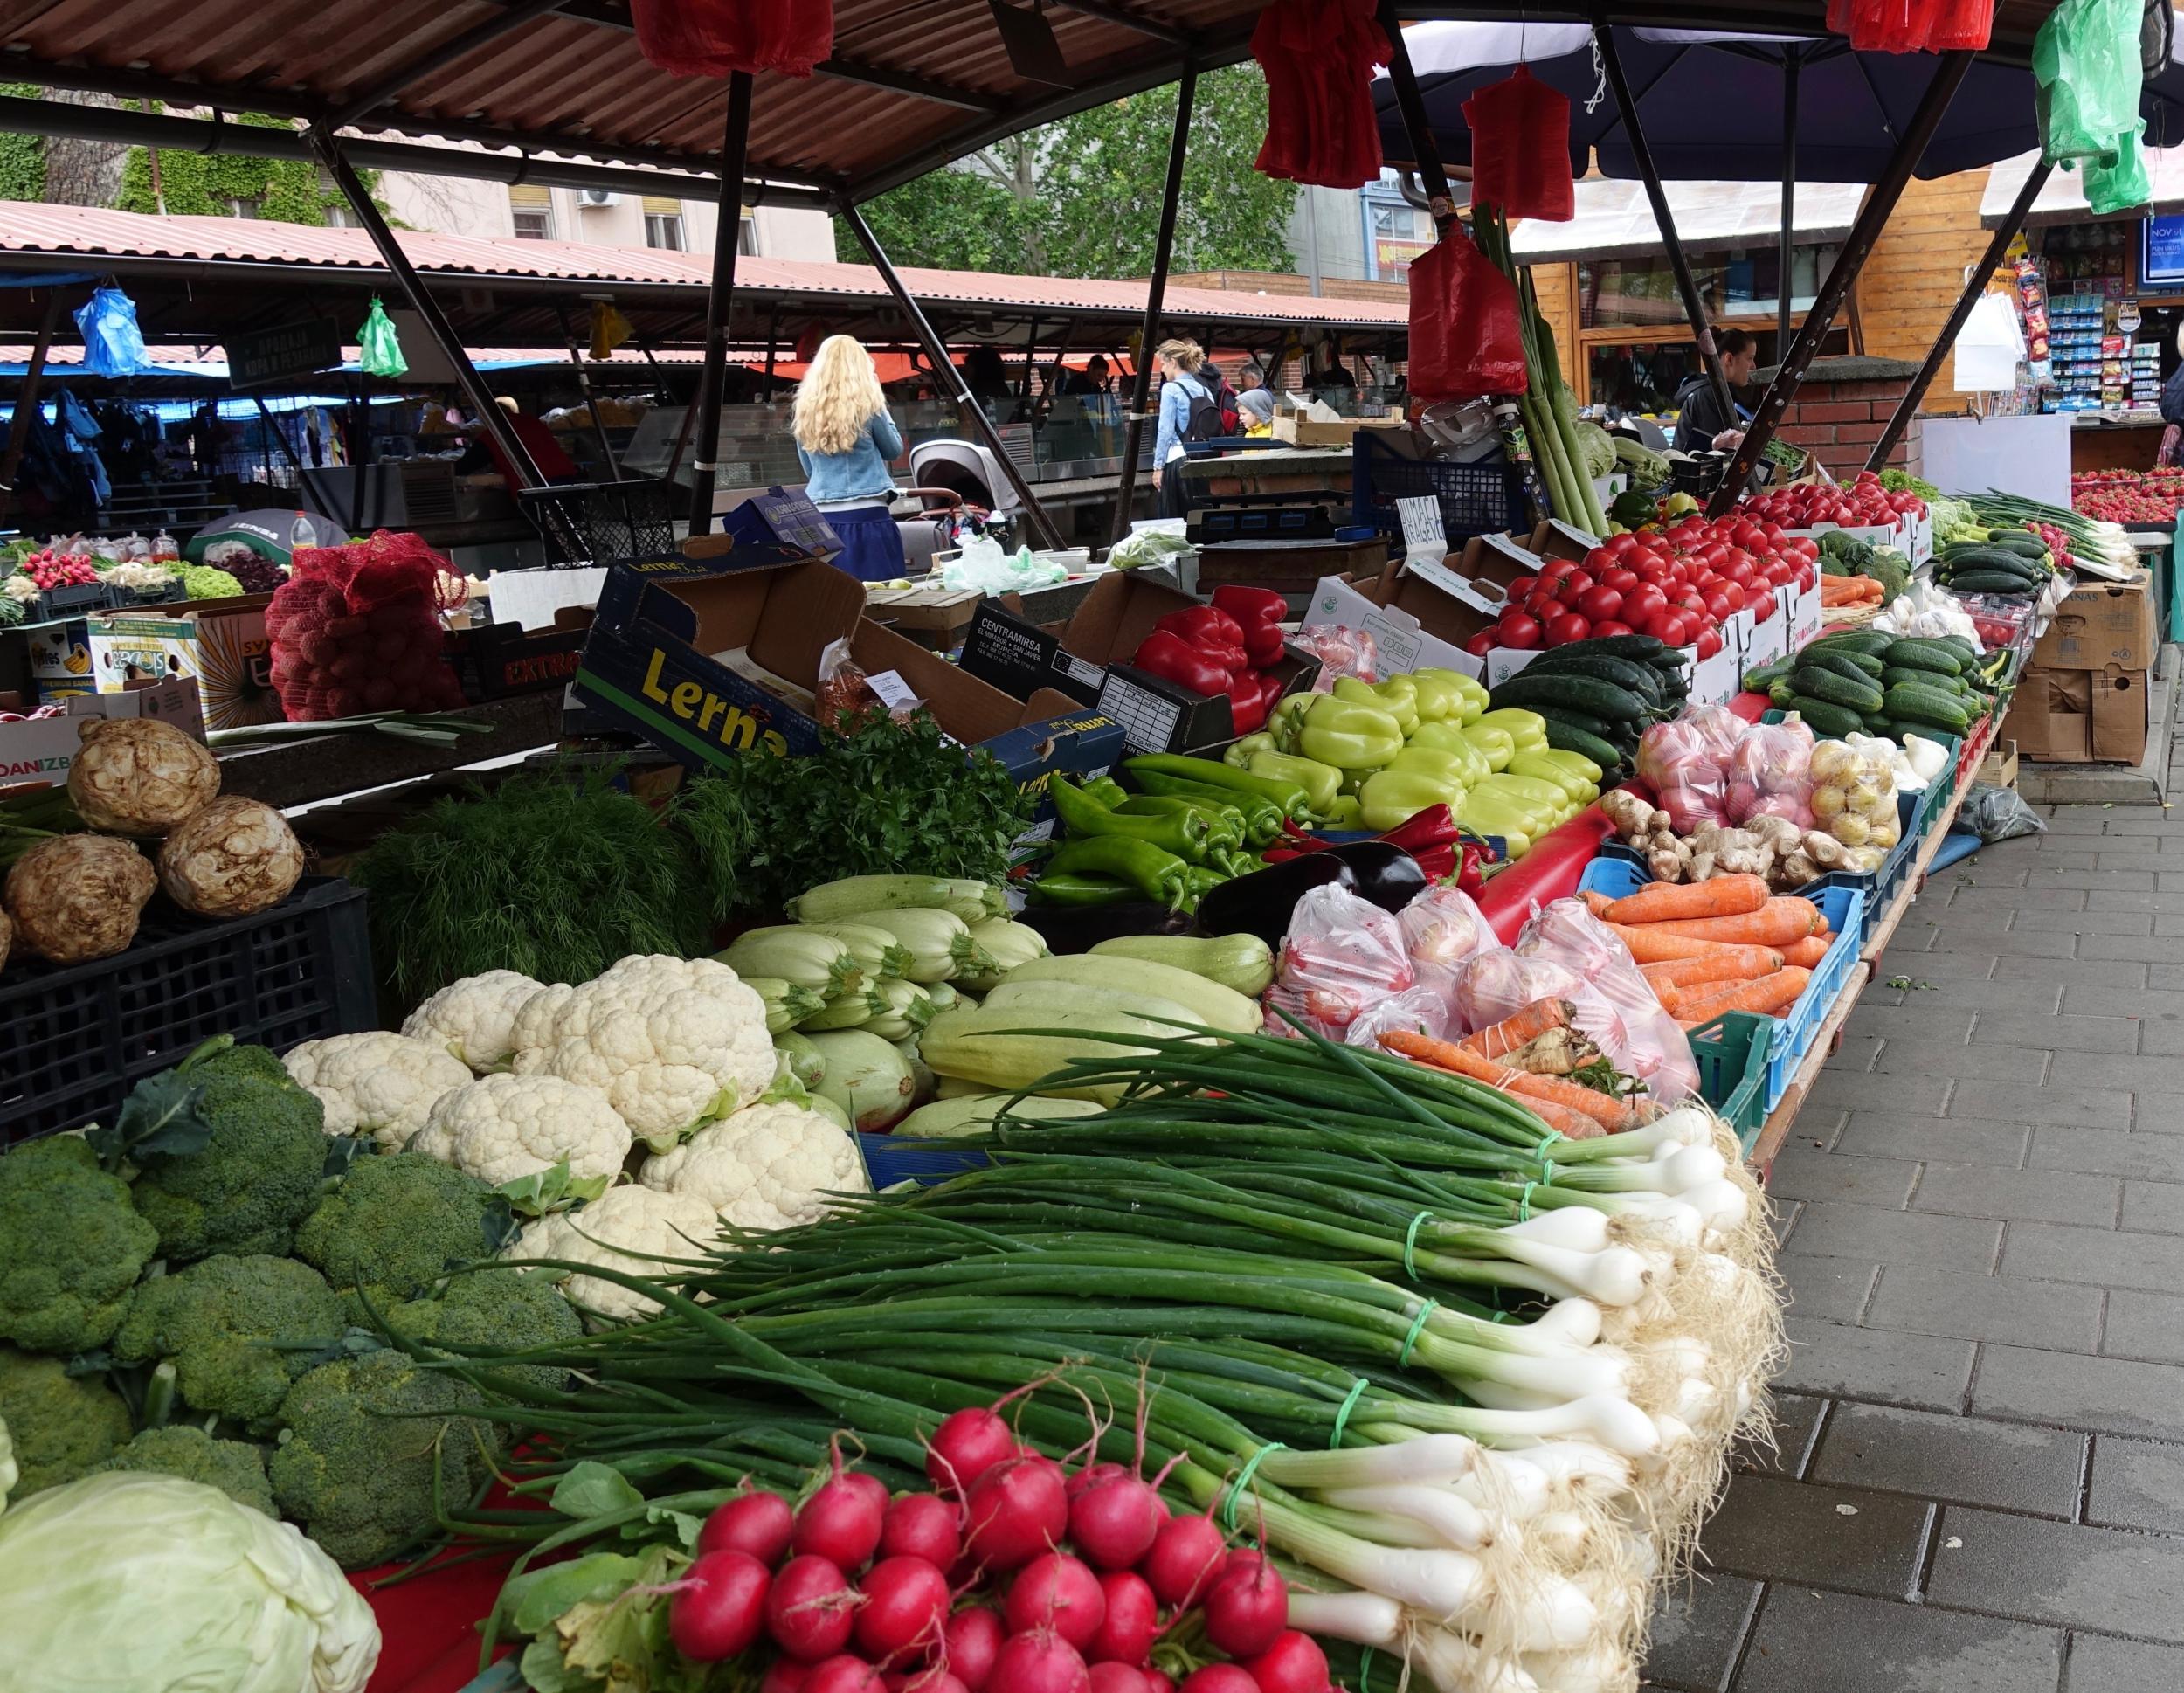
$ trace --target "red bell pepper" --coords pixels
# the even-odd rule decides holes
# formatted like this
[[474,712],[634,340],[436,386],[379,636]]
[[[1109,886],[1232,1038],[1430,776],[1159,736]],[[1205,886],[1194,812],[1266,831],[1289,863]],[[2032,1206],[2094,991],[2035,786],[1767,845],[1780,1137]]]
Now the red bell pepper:
[[1259,686],[1255,673],[1248,672],[1233,679],[1227,690],[1231,706],[1232,724],[1235,736],[1240,736],[1257,732],[1266,721],[1269,707]]
[[1247,630],[1254,622],[1282,622],[1289,614],[1286,597],[1279,591],[1245,585],[1226,584],[1215,588],[1211,597],[1212,605]]
[[1165,614],[1155,622],[1154,628],[1171,632],[1198,646],[1241,646],[1244,631],[1236,619],[1215,605],[1193,605]]
[[1144,639],[1131,660],[1137,667],[1195,694],[1207,697],[1228,692],[1231,685],[1230,669],[1218,657],[1198,647],[1171,632],[1157,629]]

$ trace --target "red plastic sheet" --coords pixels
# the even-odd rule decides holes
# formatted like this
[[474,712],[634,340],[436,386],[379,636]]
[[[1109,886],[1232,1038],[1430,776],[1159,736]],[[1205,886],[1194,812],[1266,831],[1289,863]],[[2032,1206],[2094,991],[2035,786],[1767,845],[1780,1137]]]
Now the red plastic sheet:
[[1460,231],[1451,227],[1435,245],[1412,260],[1409,274],[1410,303],[1409,384],[1413,397],[1423,403],[1525,393],[1528,384],[1517,290],[1513,283]]
[[1277,0],[1262,12],[1251,40],[1252,52],[1266,74],[1269,93],[1268,127],[1255,167],[1268,176],[1337,188],[1356,188],[1378,180],[1383,159],[1372,90],[1373,69],[1387,63],[1393,49],[1375,18],[1373,0]]
[[401,1584],[375,1591],[370,1584],[394,1573],[398,1565],[353,1574],[350,1582],[372,1607],[383,1636],[382,1654],[366,1693],[456,1693],[478,1676],[480,1640],[476,1626],[492,1608],[511,1559],[495,1557],[439,1567]]
[[1472,203],[1499,208],[1507,218],[1566,221],[1574,218],[1574,181],[1570,155],[1570,101],[1521,64],[1509,78],[1478,91],[1463,102],[1462,111],[1472,138]]
[[833,0],[631,0],[639,49],[650,62],[676,76],[723,77],[734,72],[775,72],[795,77],[809,77],[815,65],[832,56],[833,32]]
[[1598,855],[1600,845],[1614,833],[1610,820],[1595,804],[1535,841],[1530,852],[1510,868],[1489,879],[1476,902],[1503,943],[1512,946],[1534,908],[1574,894],[1585,867]]
[[1959,50],[1983,51],[1988,46],[1994,10],[1987,0],[1829,0],[1825,22],[1829,31],[1847,36],[1855,50],[1902,53]]

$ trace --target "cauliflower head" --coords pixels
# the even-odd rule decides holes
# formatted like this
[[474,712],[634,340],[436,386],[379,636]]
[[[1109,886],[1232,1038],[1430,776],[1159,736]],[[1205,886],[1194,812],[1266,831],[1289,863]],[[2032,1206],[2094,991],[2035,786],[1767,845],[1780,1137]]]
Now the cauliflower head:
[[320,1198],[326,1157],[322,1107],[316,1097],[294,1084],[269,1048],[234,1047],[185,1062],[181,1072],[204,1088],[197,1115],[212,1130],[207,1143],[195,1153],[146,1157],[135,1185],[135,1207],[157,1231],[160,1254],[176,1263],[222,1254],[285,1255],[292,1245],[294,1227]]
[[125,1403],[100,1374],[71,1377],[60,1358],[31,1355],[0,1346],[0,1418],[8,1427],[20,1485],[11,1490],[18,1500],[75,1478],[111,1455],[132,1436],[131,1417]]
[[510,970],[495,970],[454,982],[425,999],[403,1024],[402,1035],[440,1047],[480,1075],[505,1068],[515,1049],[514,1030],[517,1014],[543,985],[525,975]]
[[264,1453],[259,1447],[242,1441],[215,1438],[195,1426],[176,1425],[144,1430],[89,1472],[93,1474],[120,1471],[161,1474],[218,1488],[236,1501],[273,1518],[278,1514],[266,1474]]
[[57,1136],[27,1143],[0,1159],[0,1338],[31,1350],[70,1354],[93,1349],[110,1340],[123,1318],[133,1285],[158,1247],[157,1230],[132,1207],[128,1184],[101,1170],[96,1154],[79,1137]]
[[496,1242],[488,1238],[487,1225],[494,1198],[490,1187],[474,1178],[421,1154],[397,1153],[362,1157],[296,1231],[296,1255],[321,1272],[337,1292],[359,1289],[378,1312],[416,1295],[455,1265],[488,1256]]
[[871,1186],[854,1137],[828,1119],[792,1102],[756,1104],[700,1130],[688,1143],[645,1160],[639,1178],[646,1186],[702,1199],[726,1222],[739,1228],[770,1231],[817,1220],[826,1213],[830,1193],[869,1192]]
[[515,1020],[514,1069],[522,1075],[548,1074],[602,1089],[634,1134],[661,1152],[705,1124],[731,1114],[757,1098],[773,1078],[776,1062],[762,999],[732,969],[716,961],[653,955],[625,957],[591,983],[574,988],[556,984],[531,998]]
[[549,1075],[486,1076],[440,1096],[407,1150],[449,1163],[493,1186],[550,1169],[565,1159],[571,1178],[584,1182],[609,1183],[620,1171],[632,1147],[632,1132],[600,1089]]
[[[662,1269],[660,1258],[693,1259],[703,1254],[720,1233],[715,1207],[695,1195],[664,1192],[651,1186],[632,1185],[614,1188],[580,1211],[554,1213],[527,1227],[509,1254],[519,1259],[553,1259],[601,1265],[630,1275],[653,1275]],[[658,1302],[612,1281],[556,1269],[553,1274],[569,1300],[590,1316],[610,1321],[629,1321],[649,1316],[660,1309]]]
[[307,1041],[288,1051],[285,1061],[290,1076],[320,1100],[325,1109],[325,1133],[371,1138],[385,1151],[397,1151],[423,1127],[432,1104],[444,1094],[472,1080],[468,1068],[439,1045],[383,1030]]
[[315,1270],[290,1258],[255,1255],[215,1257],[143,1284],[114,1341],[114,1356],[130,1363],[173,1359],[181,1398],[192,1407],[248,1424],[262,1424],[274,1415],[294,1381],[308,1371],[311,1346],[337,1338],[346,1325],[345,1304]]

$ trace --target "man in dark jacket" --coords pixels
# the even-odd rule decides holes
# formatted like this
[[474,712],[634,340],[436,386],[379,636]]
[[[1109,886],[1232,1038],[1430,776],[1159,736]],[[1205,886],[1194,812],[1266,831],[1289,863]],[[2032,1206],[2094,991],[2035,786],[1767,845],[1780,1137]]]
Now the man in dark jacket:
[[[1710,450],[1733,451],[1742,441],[1746,418],[1740,406],[1731,415],[1723,415],[1720,398],[1704,368],[1680,387],[1676,397],[1680,414],[1673,444],[1676,449],[1691,454]],[[1717,343],[1724,374],[1732,391],[1748,384],[1756,361],[1757,343],[1748,332],[1733,328],[1717,335]]]

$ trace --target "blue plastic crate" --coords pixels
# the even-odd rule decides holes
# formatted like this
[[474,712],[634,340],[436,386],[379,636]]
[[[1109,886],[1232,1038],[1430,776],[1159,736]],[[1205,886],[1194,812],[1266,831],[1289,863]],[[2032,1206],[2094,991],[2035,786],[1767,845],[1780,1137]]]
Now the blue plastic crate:
[[908,1181],[936,1185],[967,1171],[985,1167],[990,1163],[986,1154],[978,1148],[939,1141],[905,1139],[888,1134],[860,1131],[856,1137],[868,1177],[874,1191]]
[[[1820,907],[1835,938],[1787,1019],[1775,1019],[1776,1028],[1768,1046],[1766,1109],[1773,1109],[1818,1036],[1819,1030],[1856,962],[1863,943],[1867,895],[1862,888],[1837,886],[1814,887],[1801,893]],[[1600,857],[1588,865],[1580,880],[1580,889],[1620,898],[1635,891],[1648,881],[1637,867],[1621,860]]]
[[1445,536],[1452,542],[1482,534],[1503,534],[1530,528],[1522,470],[1500,460],[1469,463],[1412,460],[1399,453],[1371,430],[1361,430],[1353,437],[1352,522],[1396,537],[1403,533],[1395,501],[1402,498],[1430,495],[1438,498]]

